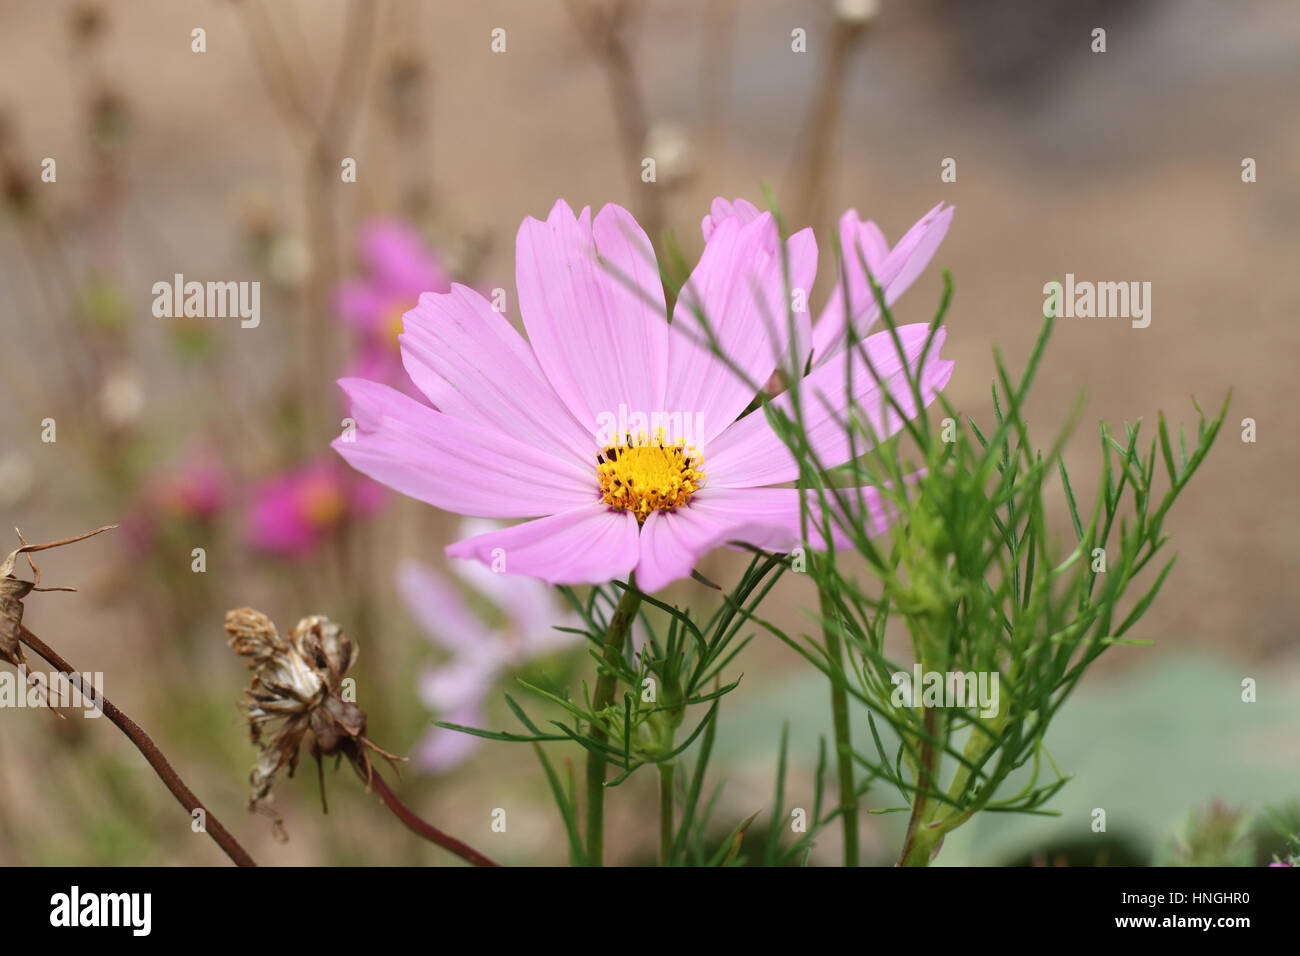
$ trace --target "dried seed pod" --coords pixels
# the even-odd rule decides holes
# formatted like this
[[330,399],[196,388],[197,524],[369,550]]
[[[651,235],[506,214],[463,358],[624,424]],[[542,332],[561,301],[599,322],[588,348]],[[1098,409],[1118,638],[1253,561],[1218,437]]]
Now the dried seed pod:
[[303,654],[317,666],[328,674],[328,685],[332,691],[338,691],[346,672],[356,661],[359,651],[355,643],[348,638],[339,626],[323,616],[310,616],[302,619],[293,632]]
[[17,579],[12,572],[12,563],[17,553],[10,555],[6,562],[8,569],[0,565],[0,658],[16,667],[24,664],[20,641],[21,628],[24,608],[22,601],[33,588],[33,583]]
[[[75,589],[66,587],[40,587],[40,570],[31,558],[31,553],[61,546],[79,541],[117,527],[113,525],[104,527],[73,537],[36,545],[29,545],[19,530],[15,529],[22,546],[9,554],[0,565],[0,658],[15,666],[25,666],[21,645],[22,624],[24,607],[22,601],[31,591],[71,591]],[[27,581],[17,577],[16,570],[19,555],[25,555],[33,573],[33,581]]]
[[273,622],[264,614],[249,608],[239,608],[227,612],[225,619],[225,628],[230,646],[239,655],[253,658],[248,667],[253,667],[284,649],[285,643],[278,633]]
[[250,739],[260,747],[259,759],[250,776],[250,809],[266,813],[276,821],[277,832],[282,833],[282,820],[267,806],[276,774],[284,768],[292,778],[306,735],[311,734],[310,754],[319,762],[329,755],[346,755],[365,781],[370,779],[369,749],[394,759],[365,738],[366,714],[354,702],[344,699],[344,677],[357,658],[360,649],[336,623],[321,615],[304,616],[286,638],[280,637],[273,623],[263,614],[247,607],[226,612],[225,628],[231,648],[248,659],[254,675],[240,703],[249,721]]

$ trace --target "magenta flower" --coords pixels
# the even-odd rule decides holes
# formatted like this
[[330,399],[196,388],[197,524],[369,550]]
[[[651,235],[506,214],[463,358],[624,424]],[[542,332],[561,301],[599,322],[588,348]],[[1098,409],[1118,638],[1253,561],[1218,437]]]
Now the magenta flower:
[[213,455],[204,453],[191,456],[174,469],[151,481],[146,494],[152,511],[163,517],[203,523],[214,520],[229,500],[229,482],[225,471]]
[[363,227],[358,245],[359,254],[365,269],[365,276],[341,283],[336,296],[339,313],[358,331],[358,347],[348,374],[383,381],[411,393],[415,392],[402,368],[398,346],[403,314],[414,306],[421,293],[429,291],[446,292],[448,280],[441,266],[414,229],[398,220],[375,220]]
[[[421,699],[442,721],[467,726],[483,726],[485,701],[505,671],[516,669],[530,661],[581,643],[582,635],[555,629],[573,622],[567,617],[556,618],[558,609],[550,591],[540,582],[497,574],[482,565],[459,562],[454,566],[461,583],[497,611],[502,623],[494,628],[470,606],[455,582],[418,563],[406,562],[398,568],[398,590],[408,610],[433,642],[451,654],[448,660],[421,673],[419,681]],[[482,744],[482,738],[435,726],[424,737],[416,749],[415,760],[422,769],[443,773],[467,759]]]
[[[373,381],[341,379],[358,427],[354,442],[336,440],[333,447],[358,470],[403,493],[464,516],[534,519],[457,542],[446,553],[553,583],[599,583],[636,573],[638,587],[652,592],[690,574],[699,556],[732,540],[769,550],[787,550],[801,542],[799,490],[775,486],[797,479],[798,465],[760,410],[738,419],[755,396],[754,383],[766,382],[790,346],[780,234],[772,216],[719,207],[706,225],[707,243],[668,323],[653,247],[629,213],[615,205],[577,216],[560,200],[544,223],[527,218],[518,232],[516,278],[527,341],[476,292],[457,284],[446,294],[425,294],[405,317],[401,348],[406,369],[433,409]],[[887,332],[868,337],[849,362],[829,362],[803,380],[804,427],[823,464],[842,465],[852,452],[843,422],[852,401],[882,437],[904,424],[868,370],[864,352],[907,416],[916,414],[904,367],[919,375],[926,404],[948,381],[953,365],[932,353],[918,370],[928,326],[900,326],[901,355]],[[818,252],[810,229],[786,240],[791,288],[812,289]],[[868,530],[880,534],[894,517],[877,489],[863,489]],[[695,309],[704,312],[728,365],[704,344]],[[807,311],[795,313],[797,342],[809,341]]]
[[159,534],[170,526],[210,525],[230,501],[230,486],[227,473],[213,454],[207,451],[190,453],[178,463],[150,475],[147,479],[139,500],[123,524],[127,543],[140,553],[153,547]]
[[279,557],[301,557],[313,551],[348,520],[365,517],[377,510],[382,500],[382,489],[370,482],[359,478],[330,460],[322,460],[289,471],[264,482],[253,492],[254,502],[248,519],[247,536],[251,548]]

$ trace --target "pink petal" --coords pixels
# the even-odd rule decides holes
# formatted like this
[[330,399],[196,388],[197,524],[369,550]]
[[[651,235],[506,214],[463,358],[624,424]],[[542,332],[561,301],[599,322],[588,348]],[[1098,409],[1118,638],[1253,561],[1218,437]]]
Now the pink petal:
[[862,339],[881,314],[860,259],[865,258],[875,280],[880,287],[887,305],[892,305],[910,286],[929,263],[946,234],[953,218],[953,207],[940,203],[909,229],[893,249],[889,248],[883,235],[874,222],[860,222],[856,210],[850,209],[841,217],[840,234],[842,263],[840,279],[813,330],[813,347],[816,364],[823,364],[847,344],[845,294],[847,288],[849,312],[857,336]]
[[[697,495],[690,507],[703,517],[729,529],[723,540],[742,542],[764,550],[788,551],[804,542],[802,530],[798,488],[746,488],[742,489],[710,489]],[[872,537],[882,534],[897,520],[897,507],[877,488],[845,488],[839,490],[849,514],[858,515],[865,509],[865,528]],[[822,527],[823,513],[817,491],[805,491],[809,504],[808,547],[821,551],[825,543]],[[827,497],[833,509],[830,525],[833,547],[845,547],[850,539],[840,525],[847,520],[846,513],[828,491]],[[923,473],[908,476],[907,485],[914,484]]]
[[577,627],[579,622],[574,614],[556,614],[552,608],[549,617],[534,617],[527,630],[522,631],[521,651],[525,660],[569,649],[584,642],[582,635],[559,629],[563,627]]
[[721,537],[727,529],[690,506],[671,512],[654,511],[648,516],[642,529],[636,583],[638,588],[648,593],[656,592],[675,581],[689,576],[698,559],[721,543]]
[[404,315],[404,331],[400,338],[403,362],[410,377],[439,410],[467,421],[478,423],[590,469],[598,452],[591,435],[576,419],[547,382],[527,341],[478,292],[457,283],[449,293],[421,295],[418,307]]
[[530,217],[522,223],[517,238],[517,282],[521,313],[538,361],[551,384],[582,425],[596,435],[602,413],[617,415],[621,404],[648,415],[663,408],[668,328],[661,281],[651,243],[630,214],[617,205],[606,205],[592,222],[588,207],[576,218],[564,200],[559,200],[544,223]]
[[718,196],[712,201],[710,214],[704,217],[701,226],[704,241],[708,242],[714,230],[721,221],[728,218],[737,218],[742,225],[747,224],[758,218],[760,211],[756,206],[741,197],[732,202]]
[[[850,403],[848,374],[861,421],[870,424],[879,440],[889,437],[903,427],[903,420],[888,402],[863,356],[864,349],[875,371],[910,419],[918,413],[904,372],[903,355],[914,375],[930,326],[920,323],[897,328],[904,349],[901,357],[888,330],[869,337],[852,351],[852,371],[847,372],[845,356],[814,370],[799,386],[807,437],[824,468],[835,467],[849,460],[852,451],[845,426]],[[707,487],[753,487],[795,480],[798,476],[798,464],[770,426],[763,410],[759,408],[724,432],[705,449],[703,465]],[[951,378],[953,362],[938,358],[947,330],[938,329],[920,376],[923,405],[928,405]],[[793,416],[789,393],[776,397],[774,406]],[[858,434],[856,452],[868,450],[864,438]]]
[[[689,576],[697,561],[714,548],[737,541],[766,551],[787,552],[804,543],[798,489],[786,488],[715,489],[707,487],[697,494],[688,506],[672,512],[654,512],[646,519],[641,538],[641,556],[636,569],[636,586],[647,592],[654,592],[679,579]],[[873,535],[884,533],[897,517],[897,509],[875,488],[842,490],[850,510],[866,507],[868,532]],[[824,544],[820,504],[813,492],[803,492],[809,499],[809,547],[820,551]],[[844,547],[849,539],[835,518],[830,527],[834,547]]]
[[454,513],[485,517],[530,517],[564,511],[593,500],[599,492],[594,473],[482,425],[466,422],[430,408],[386,386],[358,379],[342,379],[339,383],[351,402],[351,413],[358,425],[352,442],[341,436],[331,446],[357,470],[400,492]]
[[475,562],[456,561],[454,566],[457,576],[504,613],[508,630],[522,641],[526,641],[532,634],[549,632],[558,617],[558,609],[554,595],[550,588],[542,582],[491,570],[489,566]]
[[[569,627],[576,626],[576,617],[568,611],[562,611],[551,588],[541,581],[495,571],[486,565],[472,561],[456,561],[452,567],[458,577],[504,612],[511,637],[510,648],[517,651],[518,660],[524,660],[581,643],[581,636],[559,630],[557,626]],[[501,529],[500,523],[479,519],[468,519],[461,522],[460,532],[465,538]]]
[[[434,727],[426,733],[417,746],[413,761],[424,770],[435,773],[447,772],[463,763],[483,745],[484,738],[441,727]],[[484,715],[479,707],[467,707],[438,717],[444,721],[470,727],[481,727],[484,722]]]
[[495,684],[503,661],[499,658],[454,658],[439,666],[426,669],[421,676],[419,691],[422,702],[436,712],[444,713],[470,706],[478,706],[483,702]]
[[[764,213],[746,225],[738,215],[722,219],[714,229],[699,262],[678,299],[671,328],[667,402],[671,410],[697,416],[699,427],[689,436],[699,448],[731,424],[765,384],[790,344],[785,274],[777,225],[770,213]],[[787,240],[791,288],[810,291],[815,277],[818,250],[811,230],[805,229]],[[702,312],[722,354],[730,360],[730,365],[714,354],[696,311]],[[809,342],[807,311],[795,314],[796,334],[801,342]]]
[[550,584],[598,584],[625,577],[637,563],[637,521],[631,512],[615,512],[601,502],[596,503],[457,542],[446,548],[448,556],[475,559],[490,566],[504,562],[504,572],[538,578]]
[[347,366],[344,378],[359,378],[390,385],[403,393],[424,403],[427,400],[411,380],[403,367],[399,356],[389,343],[362,344]]
[[367,333],[377,332],[387,318],[393,304],[391,293],[368,280],[355,279],[342,282],[336,293],[336,308],[345,319],[358,328]]
[[395,292],[404,292],[413,299],[423,292],[444,290],[448,287],[445,274],[418,232],[407,224],[398,220],[374,220],[363,228],[359,243],[362,258],[377,280]]
[[397,590],[408,612],[426,634],[443,648],[456,652],[467,653],[487,637],[489,632],[455,587],[443,577],[419,562],[405,561],[399,565],[397,576]]

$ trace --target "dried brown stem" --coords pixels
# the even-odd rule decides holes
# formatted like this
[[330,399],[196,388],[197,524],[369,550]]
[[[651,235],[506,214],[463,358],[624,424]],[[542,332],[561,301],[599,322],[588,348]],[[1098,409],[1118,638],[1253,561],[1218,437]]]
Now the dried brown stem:
[[377,794],[400,821],[415,833],[475,866],[497,868],[500,864],[424,820],[403,804],[377,770],[366,761],[354,741],[349,752],[349,757],[358,773]]
[[816,228],[822,228],[826,215],[831,176],[830,172],[839,132],[842,105],[849,67],[865,31],[863,25],[837,22],[831,34],[823,75],[801,140],[805,145],[799,156],[792,176],[798,213],[804,221]]
[[657,244],[665,219],[660,190],[647,187],[641,180],[641,165],[649,133],[648,111],[633,60],[627,35],[640,11],[640,5],[624,0],[611,0],[607,3],[566,0],[570,14],[588,48],[604,72],[621,148],[640,224],[653,244]]
[[317,328],[320,317],[329,311],[330,295],[339,273],[336,223],[331,209],[342,150],[358,117],[375,35],[375,5],[367,0],[354,0],[348,6],[343,45],[331,90],[318,118],[312,100],[302,91],[291,58],[281,44],[266,8],[259,2],[242,3],[243,23],[255,60],[278,111],[300,138],[304,171],[304,209],[313,265],[299,313],[302,363],[299,388],[309,411],[321,404],[313,400],[322,369],[334,367],[333,342]]
[[[154,741],[143,729],[114,705],[102,692],[99,696],[99,706],[104,715],[130,739],[178,801],[192,816],[195,810],[204,811],[205,831],[238,866],[256,866],[255,862],[234,837],[202,803],[183,781]],[[25,626],[20,626],[21,641],[64,674],[71,684],[88,699],[95,698],[83,688],[79,672],[60,655]]]

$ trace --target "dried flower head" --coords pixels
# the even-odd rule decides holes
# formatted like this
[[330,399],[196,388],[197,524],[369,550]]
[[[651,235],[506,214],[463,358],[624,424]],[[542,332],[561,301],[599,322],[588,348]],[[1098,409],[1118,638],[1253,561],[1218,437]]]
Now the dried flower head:
[[363,780],[370,781],[369,748],[390,759],[395,759],[365,738],[366,715],[356,704],[344,678],[358,656],[358,647],[338,625],[321,615],[304,617],[285,639],[267,616],[248,607],[227,611],[225,625],[229,645],[239,655],[248,658],[253,677],[241,704],[249,720],[250,737],[260,748],[259,759],[251,774],[250,809],[266,813],[276,820],[277,832],[282,832],[280,818],[266,806],[277,773],[285,767],[292,778],[303,742],[311,735],[310,754],[319,762],[328,755],[347,756]]
[[[74,537],[36,545],[29,545],[19,530],[15,529],[22,546],[9,554],[0,565],[0,658],[17,667],[25,666],[21,645],[22,622],[24,608],[22,601],[31,591],[71,591],[76,589],[65,587],[40,587],[40,572],[31,557],[31,553],[76,542],[116,527],[115,525],[100,528]],[[18,577],[16,571],[19,555],[25,555],[33,573],[33,581],[27,581]]]

